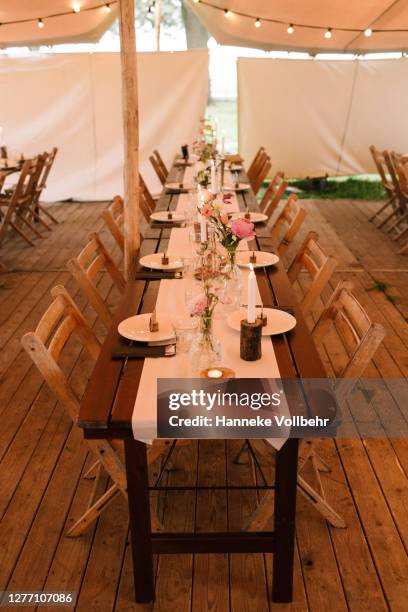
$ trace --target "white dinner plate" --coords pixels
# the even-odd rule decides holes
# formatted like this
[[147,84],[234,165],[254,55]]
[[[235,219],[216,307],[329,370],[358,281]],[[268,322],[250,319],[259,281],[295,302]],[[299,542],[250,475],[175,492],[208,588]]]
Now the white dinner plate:
[[[265,267],[269,266],[274,265],[279,262],[279,258],[276,254],[260,251],[254,251],[254,255],[256,256],[256,263],[252,264],[254,268]],[[237,251],[235,260],[238,265],[242,267],[250,267],[251,263],[250,258],[253,252],[251,251]]]
[[162,258],[164,253],[155,253],[153,254],[147,255],[140,258],[139,263],[145,267],[155,270],[176,270],[183,267],[183,263],[181,258],[174,256],[168,255],[169,263],[167,264],[162,264]]
[[159,330],[156,332],[151,332],[149,328],[151,313],[144,314],[133,316],[122,321],[118,326],[118,331],[121,336],[134,341],[143,342],[154,342],[174,339],[174,330],[171,321],[168,317],[161,315],[157,315],[157,320],[159,324]]
[[179,182],[171,182],[165,184],[165,188],[169,190],[187,190],[191,189],[191,185],[189,186]]
[[[256,212],[250,212],[250,218],[249,220],[253,223],[259,223],[264,222],[268,220],[268,216],[262,213]],[[233,214],[231,218],[232,220],[245,217],[245,213],[244,212],[241,212]]]
[[[282,310],[269,308],[264,308],[263,313],[267,318],[267,325],[262,328],[262,335],[264,336],[280,334],[287,332],[294,328],[296,325],[296,320],[294,316]],[[241,307],[240,309],[233,312],[228,316],[227,321],[228,325],[233,329],[239,332],[241,328],[241,320],[247,317],[247,307]],[[256,308],[257,315],[261,313],[261,308]]]
[[185,220],[185,216],[179,213],[173,212],[172,213],[172,217],[170,220],[168,215],[168,211],[159,211],[161,212],[156,212],[151,214],[150,217],[152,220],[160,222],[181,222]]
[[250,185],[246,183],[234,183],[231,185],[224,185],[223,189],[227,191],[246,191],[250,189]]

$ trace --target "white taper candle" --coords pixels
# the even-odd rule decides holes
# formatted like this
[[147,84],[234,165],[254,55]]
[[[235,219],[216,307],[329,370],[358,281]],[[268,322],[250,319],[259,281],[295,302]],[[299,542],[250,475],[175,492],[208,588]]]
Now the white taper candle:
[[251,270],[248,276],[248,286],[247,315],[247,319],[248,323],[255,323],[256,317],[256,278],[253,267],[251,264]]

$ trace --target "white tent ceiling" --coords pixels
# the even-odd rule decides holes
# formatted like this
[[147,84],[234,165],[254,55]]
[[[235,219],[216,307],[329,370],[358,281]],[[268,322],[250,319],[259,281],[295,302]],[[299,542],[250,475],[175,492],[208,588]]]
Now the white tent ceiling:
[[[351,52],[364,53],[376,51],[408,50],[408,0],[250,0],[187,0],[203,24],[220,44],[254,47],[269,50],[284,50],[316,52]],[[369,28],[373,30],[373,34],[367,38],[363,31]],[[327,28],[331,28],[331,38],[326,38],[324,34]],[[294,30],[291,35],[286,30],[290,24],[294,24]],[[255,27],[255,21],[259,17],[261,27]]]
[[[0,47],[17,46],[27,45],[32,46],[73,42],[96,42],[109,27],[118,16],[118,1],[88,0],[0,0]],[[44,27],[38,27],[38,19],[42,19]],[[74,12],[74,7],[80,7],[79,13]],[[69,13],[64,15],[60,13]]]

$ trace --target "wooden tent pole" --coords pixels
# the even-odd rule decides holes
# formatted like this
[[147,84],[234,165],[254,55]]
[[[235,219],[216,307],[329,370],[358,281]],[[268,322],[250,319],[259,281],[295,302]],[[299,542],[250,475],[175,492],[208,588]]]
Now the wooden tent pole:
[[161,19],[161,0],[156,0],[155,7],[155,19],[156,41],[156,50],[160,52],[160,41]]
[[139,137],[138,104],[137,69],[135,19],[134,0],[119,0],[119,16],[121,48],[122,96],[124,147],[124,199],[125,207],[124,223],[125,245],[125,274],[128,279],[134,264],[140,244],[139,223]]

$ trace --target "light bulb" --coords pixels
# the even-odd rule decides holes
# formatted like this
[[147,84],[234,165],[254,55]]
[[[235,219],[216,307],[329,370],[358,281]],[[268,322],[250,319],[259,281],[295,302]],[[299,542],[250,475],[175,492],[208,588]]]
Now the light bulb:
[[330,39],[332,36],[332,32],[331,28],[328,28],[324,34],[324,35],[326,39]]
[[261,26],[261,22],[259,18],[257,18],[254,24],[254,25],[256,28],[260,28]]
[[230,10],[226,9],[225,9],[224,13],[225,17],[229,18],[231,15],[232,14]]
[[194,0],[194,3],[197,3],[201,0]]
[[42,19],[40,18],[37,23],[38,27],[42,29],[43,27],[44,29],[44,25],[45,25]]
[[75,13],[79,13],[81,9],[81,4],[80,6],[79,2],[75,2],[73,5],[73,12]]
[[364,35],[367,37],[370,37],[371,36],[373,32],[371,28],[366,28],[364,31]]
[[104,9],[104,10],[109,13],[111,12],[111,8],[110,4],[105,4]]
[[294,32],[294,28],[293,24],[290,24],[287,29],[287,33],[289,34],[293,34]]

